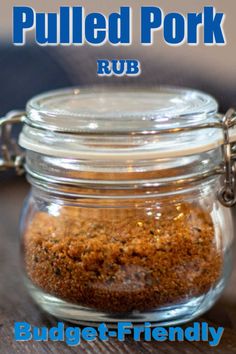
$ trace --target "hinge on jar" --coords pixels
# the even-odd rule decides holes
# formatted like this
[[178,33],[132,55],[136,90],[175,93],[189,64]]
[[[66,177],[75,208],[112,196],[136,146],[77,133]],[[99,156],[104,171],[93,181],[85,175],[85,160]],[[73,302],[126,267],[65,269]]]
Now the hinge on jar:
[[224,164],[225,162],[224,171],[225,175],[224,180],[224,184],[218,194],[219,201],[226,207],[232,207],[236,202],[236,185],[235,166],[236,154],[234,153],[235,147],[235,142],[232,143],[230,140],[230,128],[236,126],[236,111],[233,109],[229,109],[225,115],[222,120],[222,126],[224,134],[224,143],[223,147],[224,155]]
[[4,171],[10,169],[15,169],[18,175],[22,175],[24,172],[24,155],[22,151],[19,147],[16,141],[12,136],[13,128],[16,124],[21,124],[24,120],[25,116],[25,112],[17,111],[12,111],[7,114],[6,117],[0,119],[0,171]]

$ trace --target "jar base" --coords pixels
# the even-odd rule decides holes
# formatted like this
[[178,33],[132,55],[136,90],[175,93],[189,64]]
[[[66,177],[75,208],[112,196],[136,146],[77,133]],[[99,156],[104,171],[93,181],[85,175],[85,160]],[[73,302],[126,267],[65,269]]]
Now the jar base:
[[28,279],[26,279],[26,285],[32,298],[40,308],[55,317],[59,319],[81,325],[97,327],[101,323],[106,323],[108,328],[116,328],[118,322],[132,322],[132,324],[137,326],[150,321],[152,326],[167,326],[180,324],[188,322],[200,316],[212,307],[221,294],[225,286],[225,281],[221,280],[217,285],[205,294],[201,296],[192,298],[180,304],[175,304],[144,312],[135,311],[128,314],[111,314],[88,308],[59,299],[51,295],[47,294],[37,287]]

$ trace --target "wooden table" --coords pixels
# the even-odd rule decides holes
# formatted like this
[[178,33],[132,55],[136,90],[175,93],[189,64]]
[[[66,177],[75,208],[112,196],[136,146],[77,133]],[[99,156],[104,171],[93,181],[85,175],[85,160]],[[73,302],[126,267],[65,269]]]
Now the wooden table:
[[19,354],[68,353],[159,353],[173,354],[176,353],[182,354],[217,353],[232,354],[236,353],[236,264],[233,272],[230,283],[220,301],[201,319],[217,326],[224,326],[225,330],[222,341],[218,347],[211,349],[207,343],[179,343],[135,342],[130,339],[124,342],[119,342],[115,340],[111,339],[107,342],[102,342],[97,340],[94,342],[82,342],[80,346],[72,348],[61,342],[56,343],[48,342],[44,343],[38,342],[15,342],[13,338],[13,326],[15,321],[26,321],[33,326],[52,326],[56,324],[56,320],[50,316],[42,312],[33,304],[26,291],[22,282],[19,258],[18,220],[24,197],[27,193],[29,187],[23,178],[15,178],[9,177],[4,180],[0,180],[0,354]]

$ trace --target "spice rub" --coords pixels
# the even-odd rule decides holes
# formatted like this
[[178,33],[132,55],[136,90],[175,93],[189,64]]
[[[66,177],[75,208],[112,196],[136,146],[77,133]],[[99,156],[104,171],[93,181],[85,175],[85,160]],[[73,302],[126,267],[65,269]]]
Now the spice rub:
[[214,228],[210,214],[197,205],[185,203],[150,209],[89,209],[74,207],[62,207],[58,216],[53,216],[46,212],[36,212],[24,235],[24,258],[27,275],[34,284],[45,292],[67,301],[103,311],[119,313],[149,310],[171,304],[178,304],[194,297],[201,296],[215,286],[221,275],[223,264],[223,253],[221,247],[221,239],[216,242]]

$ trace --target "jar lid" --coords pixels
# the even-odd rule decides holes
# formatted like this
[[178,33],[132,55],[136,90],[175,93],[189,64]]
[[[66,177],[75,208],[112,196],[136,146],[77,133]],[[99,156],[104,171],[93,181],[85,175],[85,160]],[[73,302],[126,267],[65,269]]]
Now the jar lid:
[[223,143],[223,131],[216,126],[220,121],[217,102],[210,96],[198,91],[186,89],[163,87],[153,88],[111,87],[106,87],[65,89],[51,92],[37,96],[27,103],[27,115],[24,127],[20,137],[20,145],[24,148],[44,154],[53,156],[94,158],[98,157],[102,159],[119,158],[139,158],[147,156],[164,157],[184,156],[211,150]]
[[193,125],[199,124],[211,115],[215,115],[218,109],[217,102],[210,96],[197,91],[169,88],[134,88],[97,87],[93,88],[59,90],[37,96],[27,103],[27,119],[34,125],[46,129],[67,132],[93,133],[97,132],[101,133],[132,132],[154,131],[177,127]]

